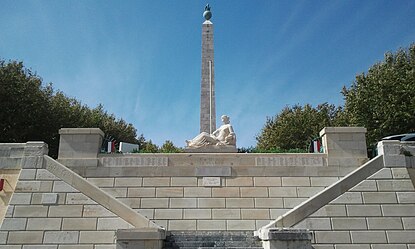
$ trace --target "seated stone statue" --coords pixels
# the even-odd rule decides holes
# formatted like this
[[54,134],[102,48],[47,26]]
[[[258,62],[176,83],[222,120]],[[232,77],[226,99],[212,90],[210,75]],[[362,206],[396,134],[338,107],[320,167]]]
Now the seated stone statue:
[[236,146],[236,135],[231,124],[230,125],[230,120],[228,116],[224,115],[221,118],[224,125],[221,126],[211,134],[204,132],[201,133],[194,138],[190,140],[186,140],[187,148],[199,148],[211,145],[218,146]]

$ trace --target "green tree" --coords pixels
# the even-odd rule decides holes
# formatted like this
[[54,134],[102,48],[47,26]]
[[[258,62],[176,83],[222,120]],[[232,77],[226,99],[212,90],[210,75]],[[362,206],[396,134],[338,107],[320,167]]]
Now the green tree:
[[0,142],[9,142],[44,141],[49,145],[49,154],[55,158],[58,152],[59,138],[58,129],[65,127],[75,127],[79,128],[96,127],[101,129],[104,133],[109,135],[119,141],[137,143],[141,146],[146,142],[143,135],[137,138],[136,129],[133,125],[106,112],[101,104],[92,109],[82,103],[74,98],[67,97],[63,92],[54,90],[51,84],[42,87],[42,79],[30,70],[24,67],[22,62],[6,62],[0,59]]
[[286,107],[278,114],[274,117],[268,118],[259,135],[256,137],[257,141],[257,146],[256,150],[263,151],[268,151],[296,149],[307,149],[311,140],[317,137],[320,130],[326,126],[332,126],[338,124],[336,120],[342,112],[342,108],[337,108],[333,105],[325,103],[314,108],[308,104],[304,106],[296,105],[292,107]]
[[377,63],[370,68],[367,73],[358,74],[350,88],[344,88],[342,92],[345,99],[345,115],[350,125],[366,127],[368,131],[367,136],[368,145],[373,145],[383,137],[388,135],[411,132],[415,132],[415,44],[413,44],[407,49],[400,49],[395,53],[389,52],[385,54],[384,61]]
[[159,151],[159,149],[157,145],[152,143],[152,141],[151,140],[143,142],[142,146],[139,148],[139,152],[142,153],[158,153]]
[[179,153],[183,151],[181,148],[175,146],[172,141],[168,140],[165,141],[165,142],[160,148],[159,152],[164,153]]

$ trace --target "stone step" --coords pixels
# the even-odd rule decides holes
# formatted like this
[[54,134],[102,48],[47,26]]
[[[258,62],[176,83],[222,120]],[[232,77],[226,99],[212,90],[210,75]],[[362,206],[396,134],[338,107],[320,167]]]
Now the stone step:
[[249,231],[170,231],[167,235],[165,240],[163,249],[206,249],[210,248],[221,249],[262,249],[261,242],[256,240],[253,236],[253,232]]

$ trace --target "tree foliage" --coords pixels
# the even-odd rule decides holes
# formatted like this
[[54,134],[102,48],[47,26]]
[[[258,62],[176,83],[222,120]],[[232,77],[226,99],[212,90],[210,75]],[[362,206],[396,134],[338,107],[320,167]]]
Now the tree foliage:
[[368,144],[372,145],[383,137],[394,134],[415,132],[415,44],[413,44],[407,49],[400,49],[395,53],[389,52],[385,54],[384,61],[377,63],[370,68],[367,73],[363,73],[357,76],[349,89],[344,88],[342,92],[345,98],[345,114],[350,125],[363,126],[368,129],[367,138]]
[[162,153],[179,153],[184,151],[180,148],[175,146],[172,141],[168,140],[166,140],[162,146],[161,146],[159,151]]
[[266,122],[261,132],[257,137],[257,150],[264,151],[298,149],[306,149],[310,143],[311,140],[317,137],[320,130],[325,126],[332,126],[337,124],[336,118],[341,114],[341,109],[327,103],[323,103],[315,108],[308,104],[304,105],[305,106],[297,105],[291,107],[287,106],[278,114],[274,117],[268,117]]
[[131,124],[126,122],[125,120],[116,118],[113,114],[109,114],[104,110],[102,104],[92,109],[73,98],[68,97],[60,91],[55,91],[51,84],[44,86],[42,84],[42,79],[29,69],[25,68],[22,62],[6,62],[0,59],[0,142],[9,142],[44,141],[49,145],[49,155],[56,157],[57,155],[59,140],[58,129],[65,127],[69,128],[74,127],[78,128],[95,127],[100,128],[104,133],[109,134],[118,141],[137,143],[141,146],[146,141],[142,135],[137,139],[136,128]]

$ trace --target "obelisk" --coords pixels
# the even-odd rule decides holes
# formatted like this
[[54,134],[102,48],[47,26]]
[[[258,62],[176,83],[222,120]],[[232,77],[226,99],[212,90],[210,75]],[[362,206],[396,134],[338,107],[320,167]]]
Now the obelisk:
[[200,117],[200,133],[204,132],[211,133],[216,130],[216,123],[215,100],[215,92],[214,69],[214,54],[213,31],[213,24],[210,20],[212,14],[208,3],[205,8],[203,15],[205,19],[204,23],[202,25],[202,54],[201,77],[201,94]]

